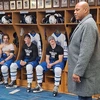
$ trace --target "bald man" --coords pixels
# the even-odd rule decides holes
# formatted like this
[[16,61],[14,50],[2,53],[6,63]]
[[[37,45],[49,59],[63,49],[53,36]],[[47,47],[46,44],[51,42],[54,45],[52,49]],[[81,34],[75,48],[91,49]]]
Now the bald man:
[[84,1],[82,1],[76,4],[74,14],[76,19],[79,20],[79,23],[73,32],[70,38],[70,42],[68,48],[68,88],[69,92],[70,92],[74,93],[78,95],[78,100],[92,100],[92,95],[99,93],[100,93],[100,47],[99,34],[97,26],[91,14],[90,15],[89,7],[88,3]]

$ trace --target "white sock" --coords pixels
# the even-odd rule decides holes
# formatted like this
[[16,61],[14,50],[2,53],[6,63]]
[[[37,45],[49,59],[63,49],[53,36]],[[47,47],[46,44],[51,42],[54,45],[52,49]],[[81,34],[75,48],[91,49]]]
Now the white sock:
[[28,86],[26,87],[30,88],[31,87],[31,83],[28,83]]

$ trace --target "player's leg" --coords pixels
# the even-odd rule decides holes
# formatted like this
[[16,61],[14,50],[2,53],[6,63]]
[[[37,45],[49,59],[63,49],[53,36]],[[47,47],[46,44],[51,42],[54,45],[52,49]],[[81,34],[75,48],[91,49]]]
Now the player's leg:
[[4,85],[6,86],[8,83],[8,66],[4,65],[1,66],[1,70],[4,80]]
[[59,63],[54,66],[54,71],[55,79],[54,77],[55,80],[53,92],[53,94],[55,97],[58,93],[58,89],[60,84],[62,71],[64,66],[64,64],[63,63]]
[[46,65],[47,66],[46,62],[42,62],[40,65],[36,66],[36,69],[37,81],[38,84],[37,84],[36,88],[33,89],[33,92],[39,92],[43,91],[42,87],[43,75],[43,71],[46,71],[47,69]]
[[31,91],[31,87],[33,79],[33,66],[31,64],[27,64],[29,65],[26,65],[27,78],[27,84],[28,82],[27,88],[27,92],[30,92]]
[[6,87],[7,88],[16,88],[17,87],[16,83],[17,71],[18,68],[21,68],[19,59],[18,61],[15,62],[10,65],[10,69],[11,81]]
[[38,61],[36,59],[35,61],[29,62],[26,66],[27,78],[27,84],[28,82],[27,88],[27,92],[31,92],[31,87],[33,79],[33,68],[34,68],[38,65]]

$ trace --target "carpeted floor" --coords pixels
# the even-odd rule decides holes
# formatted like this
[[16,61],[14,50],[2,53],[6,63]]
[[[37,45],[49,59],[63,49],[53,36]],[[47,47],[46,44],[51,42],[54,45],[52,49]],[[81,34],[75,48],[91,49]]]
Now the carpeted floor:
[[21,90],[20,91],[14,94],[10,94],[8,93],[12,91],[15,89],[7,89],[2,85],[0,85],[0,100],[77,100],[77,96],[69,95],[60,93],[55,97],[53,97],[52,92],[46,91],[44,91],[40,93],[28,93],[26,92],[26,88],[21,87],[17,88]]

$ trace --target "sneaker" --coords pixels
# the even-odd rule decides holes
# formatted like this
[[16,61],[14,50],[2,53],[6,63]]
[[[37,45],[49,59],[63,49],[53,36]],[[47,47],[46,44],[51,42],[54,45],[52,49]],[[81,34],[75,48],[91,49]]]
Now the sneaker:
[[3,85],[5,83],[2,81],[0,81],[0,85]]
[[38,92],[42,92],[43,90],[39,84],[37,87],[33,89],[34,94],[35,93]]
[[31,88],[28,87],[27,90],[28,93],[31,92]]
[[7,86],[6,84],[6,88],[17,88],[17,86],[15,82],[16,81],[11,81]]
[[5,86],[5,88],[8,84],[9,83],[3,83]]
[[54,86],[53,93],[54,98],[56,95],[57,97],[58,91],[58,86]]
[[9,84],[2,81],[0,81],[0,85],[5,85],[5,87]]

